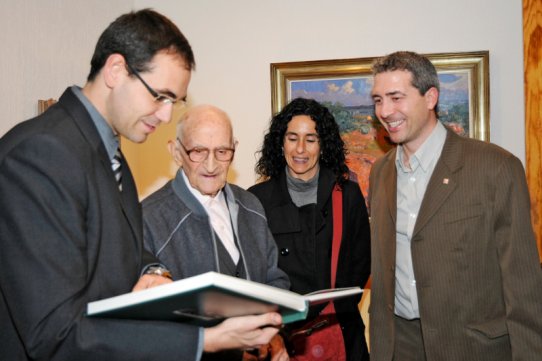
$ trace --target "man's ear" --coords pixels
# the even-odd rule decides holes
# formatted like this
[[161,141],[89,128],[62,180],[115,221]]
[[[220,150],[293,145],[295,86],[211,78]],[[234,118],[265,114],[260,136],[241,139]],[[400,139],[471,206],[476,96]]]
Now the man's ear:
[[434,110],[437,104],[439,95],[439,91],[434,87],[431,87],[431,88],[427,90],[424,96],[426,100],[428,110]]
[[105,84],[109,88],[114,88],[120,81],[124,79],[128,76],[128,72],[126,68],[126,62],[123,56],[115,53],[110,55],[107,59],[102,69],[103,76]]
[[176,164],[180,167],[182,167],[182,160],[179,149],[178,148],[176,145],[176,141],[172,140],[169,140],[167,145],[168,149],[168,150],[172,156]]

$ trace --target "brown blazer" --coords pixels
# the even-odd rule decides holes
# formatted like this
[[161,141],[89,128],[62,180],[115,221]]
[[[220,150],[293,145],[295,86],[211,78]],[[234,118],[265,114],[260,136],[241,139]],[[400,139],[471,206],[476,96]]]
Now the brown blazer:
[[[495,145],[462,137],[448,130],[447,138],[440,158],[429,181],[413,233],[411,246],[414,271],[417,283],[420,316],[427,360],[432,361],[460,360],[467,361],[542,360],[542,273],[530,219],[530,201],[522,164],[515,156]],[[370,176],[370,197],[372,244],[372,282],[370,318],[371,361],[391,361],[393,356],[394,334],[395,241],[396,233],[396,150],[394,149],[376,162]]]

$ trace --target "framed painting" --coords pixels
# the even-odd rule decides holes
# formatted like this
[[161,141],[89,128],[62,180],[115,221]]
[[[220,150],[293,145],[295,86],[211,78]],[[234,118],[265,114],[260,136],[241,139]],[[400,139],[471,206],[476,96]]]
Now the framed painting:
[[[360,186],[365,197],[367,197],[369,172],[374,161],[394,146],[387,137],[387,133],[375,117],[373,104],[370,94],[372,87],[371,65],[376,58],[364,58],[277,63],[271,63],[272,114],[276,113],[292,99],[299,97],[312,98],[327,106],[335,117],[348,150],[347,163]],[[489,51],[484,51],[473,52],[425,54],[436,67],[440,81],[439,120],[459,134],[489,142]]]

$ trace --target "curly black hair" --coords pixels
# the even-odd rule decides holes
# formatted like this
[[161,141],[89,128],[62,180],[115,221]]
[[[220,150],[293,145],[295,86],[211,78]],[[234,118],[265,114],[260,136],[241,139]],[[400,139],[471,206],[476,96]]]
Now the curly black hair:
[[336,181],[341,187],[348,178],[348,168],[346,164],[345,159],[347,152],[344,142],[341,138],[338,125],[330,111],[324,106],[312,99],[296,98],[284,107],[280,112],[273,116],[270,123],[270,127],[264,138],[263,144],[261,148],[257,153],[261,155],[255,167],[256,173],[263,179],[274,178],[279,176],[285,170],[286,162],[282,149],[284,142],[284,138],[289,122],[294,116],[303,115],[309,116],[316,124],[316,128],[319,138],[321,152],[319,160],[319,164],[333,171],[336,177]]

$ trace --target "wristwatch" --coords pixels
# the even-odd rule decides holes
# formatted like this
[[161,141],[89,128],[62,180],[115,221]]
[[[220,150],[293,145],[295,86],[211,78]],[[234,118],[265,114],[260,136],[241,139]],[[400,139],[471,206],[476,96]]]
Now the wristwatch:
[[171,279],[172,279],[172,276],[170,271],[163,267],[159,266],[149,266],[145,272],[145,274],[157,275]]

